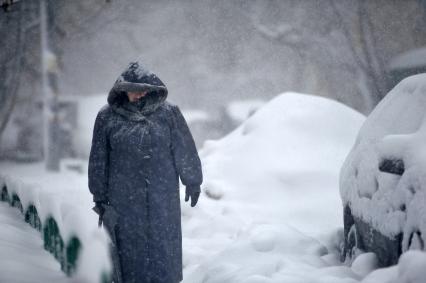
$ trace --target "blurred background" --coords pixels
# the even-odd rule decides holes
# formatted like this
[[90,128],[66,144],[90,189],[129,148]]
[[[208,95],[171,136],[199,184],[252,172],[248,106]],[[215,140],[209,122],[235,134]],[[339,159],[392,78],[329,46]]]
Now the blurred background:
[[291,91],[323,96],[339,101],[367,115],[391,88],[404,77],[426,71],[426,0],[290,0],[177,0],[173,1],[151,0],[72,0],[0,0],[2,8],[0,12],[0,159],[28,162],[43,160],[43,152],[50,170],[57,170],[65,160],[86,160],[89,153],[93,123],[98,110],[105,104],[107,95],[115,80],[131,60],[139,59],[163,80],[169,90],[169,100],[180,106],[193,132],[198,148],[208,139],[217,139],[227,134],[266,102],[280,93]]

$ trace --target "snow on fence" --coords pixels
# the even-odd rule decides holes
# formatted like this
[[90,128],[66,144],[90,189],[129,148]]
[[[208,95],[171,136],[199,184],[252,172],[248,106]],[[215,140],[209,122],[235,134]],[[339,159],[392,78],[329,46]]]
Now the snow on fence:
[[98,283],[110,282],[111,272],[111,266],[109,258],[108,244],[108,240],[104,231],[87,225],[93,224],[87,220],[87,213],[81,208],[81,204],[77,203],[72,204],[73,196],[67,199],[57,196],[62,195],[67,192],[61,191],[57,194],[49,190],[45,190],[36,184],[28,184],[5,175],[0,175],[0,201],[6,202],[21,211],[27,223],[42,234],[45,249],[51,253],[60,264],[63,272],[69,276],[74,278],[79,282],[94,282]]

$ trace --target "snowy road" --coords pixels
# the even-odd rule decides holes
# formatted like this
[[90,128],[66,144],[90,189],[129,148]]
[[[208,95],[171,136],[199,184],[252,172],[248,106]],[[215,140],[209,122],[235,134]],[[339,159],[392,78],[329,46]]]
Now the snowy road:
[[57,283],[71,282],[60,269],[59,263],[55,260],[51,254],[44,250],[41,235],[24,221],[23,216],[16,208],[12,208],[8,204],[0,202],[0,256],[0,282],[15,283],[32,283],[59,282]]

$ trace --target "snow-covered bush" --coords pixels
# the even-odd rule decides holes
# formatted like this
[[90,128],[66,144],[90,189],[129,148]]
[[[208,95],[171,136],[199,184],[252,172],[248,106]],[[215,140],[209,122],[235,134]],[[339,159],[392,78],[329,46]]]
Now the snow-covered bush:
[[76,279],[76,282],[94,283],[107,282],[111,268],[109,257],[107,234],[102,230],[97,228],[97,218],[91,211],[91,200],[87,188],[82,182],[83,178],[75,176],[75,172],[66,172],[59,174],[49,174],[43,171],[43,167],[31,165],[25,166],[16,166],[10,165],[2,168],[0,176],[0,200],[8,203],[12,206],[17,208],[24,214],[26,222],[36,229],[41,232],[45,249],[51,253],[61,264],[61,269],[68,275]]
[[[361,128],[355,143],[342,168],[340,178],[340,190],[343,203],[356,226],[363,248],[376,252],[382,265],[393,264],[397,262],[400,253],[412,249],[418,249],[423,250],[426,237],[426,91],[426,74],[420,74],[406,79],[397,85],[379,104],[369,116]],[[388,259],[396,252],[397,256],[393,260]],[[361,222],[369,226],[363,230]],[[388,239],[378,240],[382,236]],[[351,227],[345,227],[348,232]],[[350,219],[345,225],[350,224]]]

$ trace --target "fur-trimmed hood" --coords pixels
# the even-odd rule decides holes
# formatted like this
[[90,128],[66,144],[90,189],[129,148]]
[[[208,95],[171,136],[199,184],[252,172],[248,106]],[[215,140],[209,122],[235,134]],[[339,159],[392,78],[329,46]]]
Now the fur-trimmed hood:
[[133,62],[130,62],[128,66],[117,79],[109,93],[107,101],[109,105],[117,107],[123,104],[127,99],[127,95],[126,93],[130,91],[135,92],[148,90],[146,108],[150,110],[154,110],[167,99],[168,91],[164,83],[153,73],[149,71],[138,61]]

